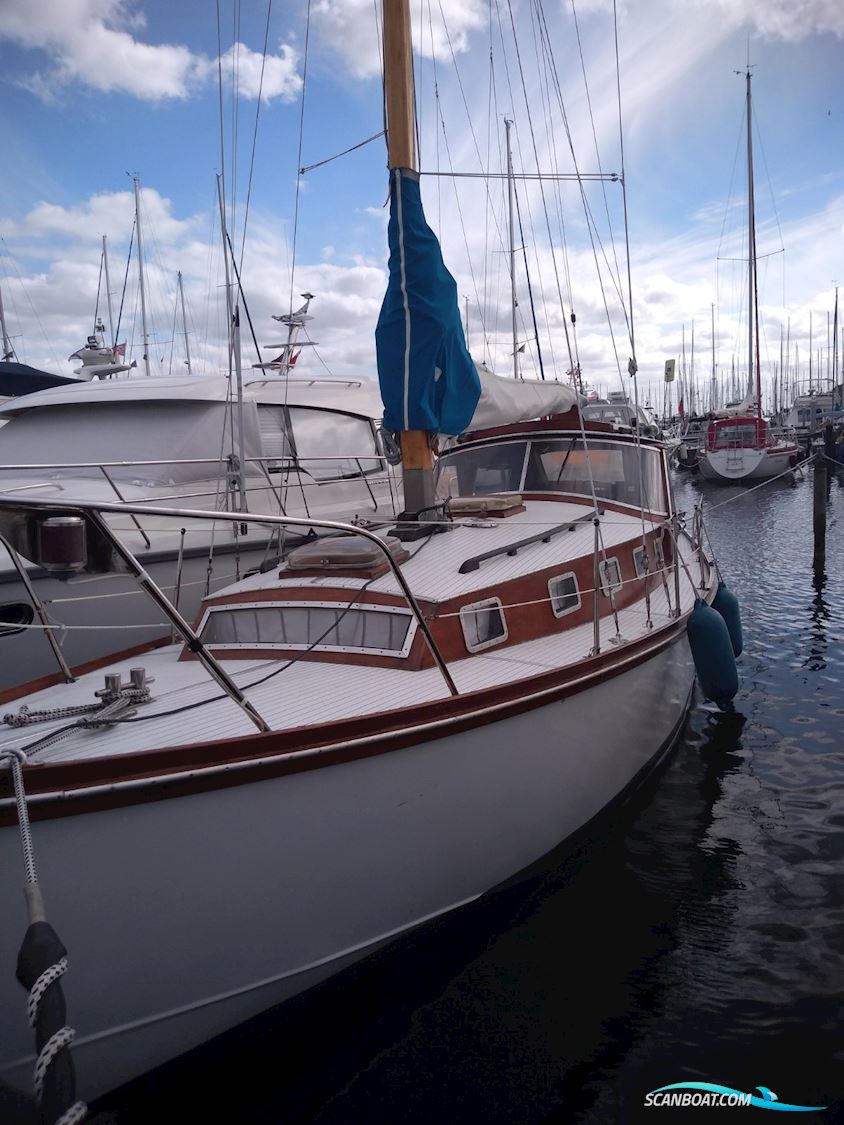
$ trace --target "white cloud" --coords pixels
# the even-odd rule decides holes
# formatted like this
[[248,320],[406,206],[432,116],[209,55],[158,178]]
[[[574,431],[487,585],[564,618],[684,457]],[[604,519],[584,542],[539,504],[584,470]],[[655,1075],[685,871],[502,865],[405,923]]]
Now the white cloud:
[[[4,0],[0,5],[0,37],[25,48],[45,52],[51,64],[20,79],[20,84],[43,99],[53,98],[68,85],[81,85],[104,92],[119,92],[152,101],[189,97],[217,73],[217,62],[178,44],[152,44],[141,41],[133,34],[146,28],[144,13],[132,9],[131,0]],[[298,56],[293,47],[280,43],[279,52],[267,56],[262,94],[263,100],[295,98],[302,84],[297,72]],[[241,95],[246,98],[257,98],[262,55],[239,43],[223,55],[223,65],[230,68],[233,55],[237,52]]]
[[[748,24],[763,36],[794,42],[800,41],[811,35],[829,33],[844,37],[844,4],[839,0],[715,0],[716,6],[720,8],[722,17],[733,24]],[[705,0],[703,7],[710,7],[712,0]]]
[[[381,73],[380,19],[377,28],[373,0],[318,0],[311,11],[322,43],[342,57],[349,72],[356,78],[371,78]],[[488,26],[488,12],[484,0],[441,0],[429,6],[430,20],[426,9],[424,20],[420,20],[419,4],[411,4],[414,48],[423,57],[450,61],[452,49],[456,56],[467,51],[471,33]]]
[[[261,79],[263,54],[252,50],[242,43],[237,43],[221,56],[223,76],[226,82],[236,74],[237,88],[241,96],[255,100],[261,95],[262,101],[267,102],[276,97],[289,101],[297,97],[302,87],[302,79],[298,72],[299,56],[292,46],[280,42],[278,55],[269,54],[264,64],[263,83]],[[216,60],[208,65],[216,77],[217,65]]]

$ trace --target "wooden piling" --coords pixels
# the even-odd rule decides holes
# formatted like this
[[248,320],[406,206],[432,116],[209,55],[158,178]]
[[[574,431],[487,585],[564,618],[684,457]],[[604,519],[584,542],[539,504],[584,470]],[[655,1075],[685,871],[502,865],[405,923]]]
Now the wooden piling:
[[827,421],[823,431],[824,443],[824,452],[826,457],[830,463],[835,462],[836,456],[833,422]]

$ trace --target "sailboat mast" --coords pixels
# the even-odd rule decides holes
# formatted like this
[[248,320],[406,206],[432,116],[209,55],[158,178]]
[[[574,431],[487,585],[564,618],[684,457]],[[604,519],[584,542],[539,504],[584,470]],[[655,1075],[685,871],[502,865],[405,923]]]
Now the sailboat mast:
[[138,175],[133,177],[135,198],[137,243],[140,294],[142,318],[143,348],[143,356],[146,376],[150,376],[149,349],[149,341],[147,321],[143,261],[142,227],[140,209],[140,183]]
[[109,335],[111,346],[114,347],[117,342],[115,338],[114,331],[112,300],[108,259],[107,242],[107,235],[102,235],[102,248],[104,269],[106,286],[106,294],[109,324]]
[[711,328],[712,350],[712,382],[710,408],[713,412],[717,409],[717,384],[716,369],[715,336],[714,302],[711,305]]
[[[388,166],[390,170],[399,169],[416,173],[415,123],[410,12],[408,0],[383,0],[383,35],[385,99],[387,128]],[[424,430],[403,429],[400,433],[405,511],[409,514],[431,508],[434,503],[433,458],[430,435]]]
[[810,309],[809,328],[809,394],[812,395],[813,385],[813,350],[812,327],[812,312]]
[[513,122],[505,117],[504,121],[506,138],[506,148],[508,191],[510,275],[511,283],[511,319],[514,379],[518,380],[519,376],[516,304],[515,260],[516,256],[514,225],[514,181],[512,164],[511,141],[511,129]]
[[189,348],[189,341],[186,320],[185,306],[181,271],[178,271],[177,276],[182,318],[182,325],[185,345],[187,373],[191,374],[191,364]]
[[757,405],[757,416],[761,421],[762,415],[761,388],[761,372],[759,350],[758,294],[757,289],[755,211],[752,139],[751,72],[749,66],[746,75],[747,152],[748,198],[748,334],[749,380],[753,379],[755,371],[755,385]]
[[3,305],[2,300],[2,289],[0,289],[0,328],[2,331],[3,352],[2,359],[4,363],[13,359],[15,355],[14,347],[8,334]]

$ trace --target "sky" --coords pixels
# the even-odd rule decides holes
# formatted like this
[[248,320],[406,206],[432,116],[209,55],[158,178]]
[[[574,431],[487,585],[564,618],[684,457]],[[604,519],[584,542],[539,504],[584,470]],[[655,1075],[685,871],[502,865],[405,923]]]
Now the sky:
[[[747,369],[745,70],[752,63],[758,270],[762,364],[768,388],[785,350],[792,384],[830,373],[829,328],[836,282],[844,283],[844,5],[838,0],[618,0],[615,25],[611,0],[412,0],[422,199],[457,283],[471,352],[501,374],[513,373],[504,118],[511,119],[517,206],[515,268],[519,373],[564,379],[575,363],[598,390],[630,389],[628,361],[635,352],[641,396],[662,405],[664,361],[692,354],[703,394],[714,362],[722,385],[733,367],[742,383]],[[186,351],[176,304],[176,271],[183,274],[192,373],[217,377],[227,369],[226,320],[217,181],[223,175],[228,225],[261,358],[270,359],[284,332],[271,320],[313,292],[309,340],[296,371],[301,377],[348,378],[375,374],[374,328],[386,283],[386,152],[383,137],[339,155],[383,130],[378,3],[368,0],[170,2],[141,0],[0,0],[0,119],[4,172],[0,185],[0,284],[9,332],[20,360],[71,375],[70,356],[91,330],[96,310],[109,325],[100,250],[107,235],[114,321],[132,359],[142,357],[136,252],[126,267],[134,216],[133,176],[139,177],[154,374],[183,374]],[[548,177],[622,173],[627,205],[619,181]],[[244,326],[244,366],[258,361],[250,330]],[[622,132],[616,80],[616,24]]]

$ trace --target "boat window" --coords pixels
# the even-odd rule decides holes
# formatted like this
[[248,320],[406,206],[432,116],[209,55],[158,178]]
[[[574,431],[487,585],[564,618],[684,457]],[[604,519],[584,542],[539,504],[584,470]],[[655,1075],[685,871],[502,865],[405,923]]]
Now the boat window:
[[643,501],[648,511],[667,512],[660,450],[630,442],[588,439],[585,446],[581,436],[536,438],[529,441],[499,441],[449,450],[439,457],[437,468],[438,494],[443,499],[449,496],[472,496],[511,491],[573,493],[591,498],[593,486],[595,497],[639,507]]
[[8,603],[0,605],[0,636],[8,636],[22,631],[24,627],[32,623],[34,616],[34,612],[32,606],[26,603]]
[[512,441],[487,444],[450,451],[439,458],[437,465],[437,489],[440,498],[482,496],[499,493],[518,492],[522,476],[527,443],[523,441]]
[[275,467],[278,463],[277,459],[289,458],[292,454],[292,447],[290,441],[287,421],[284,406],[278,405],[258,404],[257,409],[263,456],[275,459],[267,462],[267,468]]
[[716,430],[714,448],[718,449],[729,448],[742,448],[755,447],[757,440],[756,425],[741,426],[719,427]]
[[296,454],[303,470],[318,480],[346,478],[377,471],[381,468],[381,462],[375,459],[378,454],[373,428],[369,419],[333,411],[295,406],[288,408]]
[[638,577],[644,577],[649,572],[650,568],[647,549],[644,545],[635,549],[633,554],[635,570]]
[[[151,401],[68,402],[47,406],[33,407],[14,415],[0,429],[0,463],[24,468],[33,463],[80,463],[160,461],[164,464],[131,465],[115,464],[108,471],[113,480],[135,484],[143,487],[213,479],[220,473],[221,435],[227,431],[227,404],[210,401],[167,401],[157,397]],[[38,470],[39,479],[76,479],[103,475],[96,469]],[[251,426],[247,430],[247,456],[253,455]],[[207,463],[188,464],[191,459]]]
[[229,649],[274,648],[315,651],[359,652],[373,655],[406,656],[410,648],[416,626],[409,612],[377,605],[349,607],[342,603],[244,603],[211,609],[204,619],[200,633],[201,640],[210,646]]
[[460,611],[460,620],[467,649],[474,653],[495,645],[506,639],[508,634],[501,599],[495,598],[469,606],[462,607]]
[[615,591],[621,589],[622,585],[619,561],[615,558],[610,558],[600,562],[599,567],[599,571],[602,591],[606,597]]
[[581,600],[576,577],[573,573],[552,577],[548,583],[551,605],[554,616],[559,618],[580,608]]
[[588,439],[585,446],[581,437],[570,438],[536,439],[532,441],[523,487],[524,491],[570,492],[591,497],[593,486],[595,497],[639,507],[643,501],[647,511],[666,511],[662,478],[662,464],[659,450],[626,442],[613,442]]

